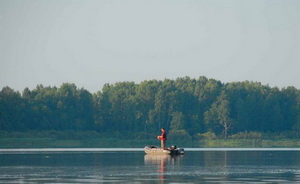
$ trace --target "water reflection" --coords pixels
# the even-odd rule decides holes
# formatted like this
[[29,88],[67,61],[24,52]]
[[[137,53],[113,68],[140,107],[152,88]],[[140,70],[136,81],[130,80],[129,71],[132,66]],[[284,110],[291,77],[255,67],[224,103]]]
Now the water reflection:
[[300,165],[299,160],[300,152],[240,152],[224,151],[220,152],[208,151],[198,154],[188,155],[192,157],[191,160],[189,159],[190,164],[190,168],[194,168],[193,173],[189,173],[200,178],[198,179],[204,182],[210,181],[219,182],[225,181],[238,182],[272,183],[292,183],[299,180],[299,174],[300,172],[299,167]]
[[168,168],[174,167],[176,165],[180,165],[180,161],[182,160],[184,156],[182,155],[147,155],[147,153],[144,157],[144,161],[145,165],[148,165],[157,170],[157,174],[162,184],[164,184],[166,177],[166,175],[170,175],[168,173]]
[[146,155],[142,152],[94,152],[54,153],[42,152],[19,154],[0,154],[0,183],[95,183],[162,183],[220,183],[224,182],[231,183],[300,183],[300,151],[194,151],[188,152],[183,156],[157,155]]

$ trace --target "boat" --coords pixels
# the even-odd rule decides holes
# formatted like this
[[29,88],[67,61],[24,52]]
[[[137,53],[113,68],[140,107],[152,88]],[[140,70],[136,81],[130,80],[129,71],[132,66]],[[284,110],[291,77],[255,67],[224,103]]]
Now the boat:
[[159,155],[183,155],[184,153],[184,149],[182,148],[178,148],[174,145],[170,147],[172,148],[164,148],[166,149],[159,148],[153,145],[149,146],[146,146],[144,149],[144,150],[146,154]]

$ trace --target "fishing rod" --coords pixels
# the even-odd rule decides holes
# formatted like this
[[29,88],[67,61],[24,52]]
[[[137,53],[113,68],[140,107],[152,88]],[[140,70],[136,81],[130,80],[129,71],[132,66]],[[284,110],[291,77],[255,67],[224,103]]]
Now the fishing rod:
[[150,135],[151,136],[155,136],[156,138],[157,135],[146,133],[143,132],[143,134]]

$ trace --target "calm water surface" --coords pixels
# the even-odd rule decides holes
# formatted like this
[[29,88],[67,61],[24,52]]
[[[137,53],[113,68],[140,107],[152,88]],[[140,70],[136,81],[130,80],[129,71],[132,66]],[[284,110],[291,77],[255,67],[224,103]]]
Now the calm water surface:
[[300,149],[187,149],[185,156],[163,156],[145,155],[142,149],[32,149],[10,150],[0,149],[0,183],[219,183],[223,182],[232,183],[300,183]]

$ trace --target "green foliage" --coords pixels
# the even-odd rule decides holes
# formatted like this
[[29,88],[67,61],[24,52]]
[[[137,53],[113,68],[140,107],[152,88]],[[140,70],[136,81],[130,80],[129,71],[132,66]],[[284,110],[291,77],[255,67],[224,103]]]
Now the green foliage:
[[172,115],[172,119],[170,128],[173,130],[180,130],[184,128],[184,117],[182,112],[173,112]]
[[234,139],[262,139],[262,133],[258,132],[239,132],[241,133],[234,134],[230,136],[229,137],[229,138]]
[[[26,89],[21,93],[5,86],[0,92],[0,131],[19,132],[38,131],[70,131],[75,133],[79,131],[96,132],[100,135],[125,139],[140,139],[144,137],[139,132],[158,134],[161,127],[166,128],[172,138],[176,139],[180,137],[190,139],[192,134],[196,138],[212,139],[206,132],[210,132],[219,137],[258,137],[260,133],[287,136],[295,138],[300,138],[300,91],[293,87],[289,87],[281,89],[267,86],[257,82],[235,82],[224,84],[219,81],[202,76],[197,79],[185,77],[174,80],[166,79],[161,81],[155,80],[144,81],[138,84],[131,82],[120,82],[113,84],[105,84],[101,90],[93,94],[82,88],[78,88],[75,84],[65,83],[58,87],[46,87],[39,85],[33,90]],[[258,135],[251,134],[255,131]]]
[[217,138],[216,134],[210,131],[209,132],[201,133],[196,134],[195,137],[197,140],[205,140],[203,139],[208,140],[213,140],[217,139]]
[[212,129],[216,128],[220,126],[222,128],[222,132],[221,134],[226,138],[227,138],[228,132],[231,127],[233,123],[233,121],[230,117],[230,113],[229,102],[224,92],[223,92],[212,105],[210,109],[205,114],[205,122],[208,127],[210,127],[211,131],[217,131]]
[[179,130],[171,130],[168,135],[168,139],[174,140],[177,141],[175,140],[187,141],[191,141],[192,139],[192,137],[190,136],[186,130],[182,130],[183,129]]

